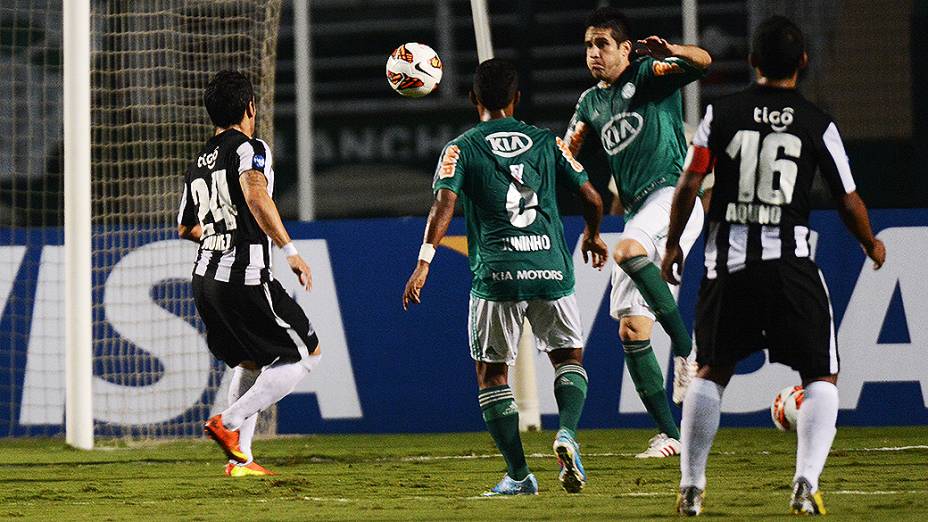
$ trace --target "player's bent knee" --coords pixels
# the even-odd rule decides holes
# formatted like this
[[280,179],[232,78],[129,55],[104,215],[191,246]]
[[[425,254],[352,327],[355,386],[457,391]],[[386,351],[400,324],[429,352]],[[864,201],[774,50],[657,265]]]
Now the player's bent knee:
[[476,361],[476,368],[478,387],[482,389],[491,387],[508,385],[508,366],[504,363],[491,363]]
[[568,349],[563,349],[553,350],[548,353],[549,360],[555,368],[565,364],[582,365],[582,348],[570,348]]
[[697,372],[697,377],[711,381],[722,386],[727,386],[735,370],[735,366],[722,366],[702,365]]
[[616,263],[619,264],[631,258],[641,256],[646,256],[647,252],[643,246],[638,241],[631,239],[623,239],[618,243],[613,251],[613,257]]
[[641,316],[625,316],[620,319],[619,326],[619,336],[622,341],[638,341],[650,339],[653,322],[649,318]]
[[812,377],[801,375],[802,385],[806,386],[813,382],[820,381],[827,382],[832,384],[837,385],[838,374],[833,374],[831,375]]

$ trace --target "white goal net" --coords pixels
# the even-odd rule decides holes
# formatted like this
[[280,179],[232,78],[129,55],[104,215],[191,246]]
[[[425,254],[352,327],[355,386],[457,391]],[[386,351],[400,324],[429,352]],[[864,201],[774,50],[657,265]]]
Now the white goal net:
[[[208,354],[188,288],[195,245],[176,239],[176,215],[185,167],[213,131],[202,105],[202,93],[211,75],[223,69],[241,69],[254,82],[258,104],[258,134],[272,143],[274,78],[281,0],[134,0],[130,2],[91,1],[91,60],[94,408],[95,434],[146,438],[197,435],[212,410],[225,404],[225,392],[219,390],[225,369]],[[0,252],[0,296],[5,304],[0,322],[0,436],[50,435],[62,432],[64,411],[64,278],[68,267],[63,263],[62,72],[62,0],[5,0],[0,7],[0,90],[10,96],[0,107]]]

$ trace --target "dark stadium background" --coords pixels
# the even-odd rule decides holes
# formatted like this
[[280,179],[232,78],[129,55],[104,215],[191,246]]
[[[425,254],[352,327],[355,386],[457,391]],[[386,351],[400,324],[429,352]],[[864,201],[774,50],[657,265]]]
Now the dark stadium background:
[[[443,15],[437,2],[411,1],[389,6],[367,6],[362,3],[320,0],[311,2],[314,102],[314,144],[318,218],[425,215],[429,206],[431,174],[442,145],[476,121],[465,95],[476,63],[476,50],[468,2],[450,2],[450,18]],[[807,34],[812,63],[800,87],[804,94],[838,119],[861,195],[872,208],[928,207],[928,179],[918,159],[928,153],[928,100],[916,94],[928,91],[928,74],[917,58],[928,53],[928,3],[897,0],[878,2],[827,0],[812,2],[779,0],[729,1],[700,1],[700,41],[715,57],[711,73],[702,83],[702,105],[745,86],[752,76],[745,59],[749,46],[749,27],[774,12],[794,17]],[[495,55],[518,61],[524,94],[516,117],[562,134],[579,94],[592,84],[584,65],[583,20],[599,1],[514,0],[489,2]],[[290,1],[285,3],[278,45],[275,108],[275,164],[279,182],[277,196],[286,218],[297,219],[293,38]],[[390,91],[383,75],[386,55],[406,40],[431,44],[445,61],[446,75],[438,91],[423,99],[404,99]],[[632,0],[610,3],[627,9],[636,35],[658,34],[678,43],[681,39],[680,4],[677,0]],[[591,135],[580,157],[603,194],[607,194],[605,164],[596,138]],[[563,197],[561,203],[566,214],[578,210],[571,197]],[[816,207],[827,208],[831,204],[819,185]]]

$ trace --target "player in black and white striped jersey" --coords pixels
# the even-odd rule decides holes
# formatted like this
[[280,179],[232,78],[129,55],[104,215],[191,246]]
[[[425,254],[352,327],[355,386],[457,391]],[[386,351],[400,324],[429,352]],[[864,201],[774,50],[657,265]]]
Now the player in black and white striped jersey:
[[796,91],[798,73],[808,62],[801,31],[785,17],[774,17],[761,24],[755,32],[750,60],[757,80],[749,89],[709,104],[691,147],[674,198],[662,273],[667,282],[678,284],[675,266],[682,270],[683,255],[678,243],[703,178],[714,166],[715,180],[705,228],[706,270],[699,296],[695,324],[698,370],[683,402],[681,478],[677,509],[681,514],[696,515],[701,511],[707,458],[719,423],[721,396],[739,361],[757,350],[768,349],[770,361],[785,363],[799,373],[806,391],[797,423],[798,451],[790,509],[797,514],[825,514],[825,508],[817,483],[833,441],[838,408],[837,378],[839,363],[831,305],[824,279],[810,255],[809,234],[810,191],[816,171],[820,171],[836,202],[840,216],[878,269],[885,261],[885,247],[872,233],[866,207],[858,195],[840,135],[833,120]]
[[232,476],[266,475],[271,473],[253,461],[251,446],[258,412],[272,405],[288,394],[315,367],[321,356],[318,339],[303,310],[287,293],[271,272],[271,242],[284,250],[289,266],[307,291],[311,286],[311,270],[297,251],[284,227],[272,197],[274,188],[273,158],[266,142],[254,137],[256,110],[252,85],[244,75],[235,71],[222,71],[214,77],[205,91],[204,103],[216,130],[188,169],[178,216],[179,236],[200,243],[191,279],[196,307],[206,327],[207,344],[214,356],[226,363],[233,371],[229,392],[229,407],[206,422],[205,432],[220,445],[229,457],[226,474]]
[[842,140],[834,121],[795,90],[755,83],[749,90],[719,100],[709,106],[693,140],[692,156],[697,161],[708,154],[714,161],[717,174],[707,218],[705,260],[708,279],[715,279],[718,275],[736,272],[755,261],[810,257],[809,231],[810,190],[816,171],[820,171],[833,195],[859,200]]

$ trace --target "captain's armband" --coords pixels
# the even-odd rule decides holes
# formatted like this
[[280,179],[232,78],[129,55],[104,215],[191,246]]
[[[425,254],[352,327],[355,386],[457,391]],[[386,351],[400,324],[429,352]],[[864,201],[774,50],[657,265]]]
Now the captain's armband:
[[709,148],[696,145],[691,145],[688,150],[684,165],[684,171],[692,172],[702,175],[706,175],[714,169],[715,160]]

